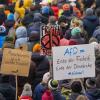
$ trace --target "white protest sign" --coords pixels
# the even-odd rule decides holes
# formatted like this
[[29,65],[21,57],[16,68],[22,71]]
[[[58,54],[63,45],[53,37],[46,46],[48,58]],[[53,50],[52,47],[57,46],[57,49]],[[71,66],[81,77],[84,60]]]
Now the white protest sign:
[[67,46],[53,47],[52,51],[53,49],[53,78],[57,80],[70,79],[78,78],[93,77],[95,76],[95,54],[94,45],[88,44],[84,45],[81,45]]

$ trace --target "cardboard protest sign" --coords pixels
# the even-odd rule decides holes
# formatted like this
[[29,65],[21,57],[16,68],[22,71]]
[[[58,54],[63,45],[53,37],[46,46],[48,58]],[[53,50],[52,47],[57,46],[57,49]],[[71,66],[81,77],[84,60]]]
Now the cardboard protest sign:
[[69,79],[80,78],[91,77],[95,77],[95,58],[94,45],[88,44],[84,45],[81,45],[69,46],[53,47],[52,51],[53,49],[53,78],[57,80]]
[[42,55],[46,55],[51,56],[52,54],[52,47],[55,46],[59,46],[60,40],[60,36],[59,38],[60,32],[60,27],[58,26],[42,26],[41,29],[41,37],[40,35],[41,43],[41,53]]
[[31,53],[27,51],[20,50],[16,49],[11,49],[5,48],[3,52],[3,58],[1,66],[1,73],[11,75],[16,75],[17,74],[19,76],[28,76],[30,67],[31,57]]

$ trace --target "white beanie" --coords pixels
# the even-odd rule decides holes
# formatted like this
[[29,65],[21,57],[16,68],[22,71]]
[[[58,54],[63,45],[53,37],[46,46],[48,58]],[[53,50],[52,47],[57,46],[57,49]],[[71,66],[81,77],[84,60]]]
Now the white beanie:
[[21,96],[31,96],[32,98],[32,92],[31,85],[27,83],[24,85],[24,86]]
[[47,84],[50,78],[50,72],[48,72],[44,74],[43,77],[42,82]]

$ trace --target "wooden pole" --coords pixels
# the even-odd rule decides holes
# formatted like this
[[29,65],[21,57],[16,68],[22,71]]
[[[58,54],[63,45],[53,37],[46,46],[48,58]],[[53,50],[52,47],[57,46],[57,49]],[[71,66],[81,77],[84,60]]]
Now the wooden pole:
[[18,93],[17,95],[18,91],[18,85],[17,74],[16,75],[16,99],[14,100],[18,100],[18,95],[17,97]]

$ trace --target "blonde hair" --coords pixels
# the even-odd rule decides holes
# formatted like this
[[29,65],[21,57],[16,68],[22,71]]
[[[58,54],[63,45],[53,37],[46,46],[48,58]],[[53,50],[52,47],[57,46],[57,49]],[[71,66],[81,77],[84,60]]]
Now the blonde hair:
[[89,100],[86,96],[82,95],[79,95],[76,100]]

